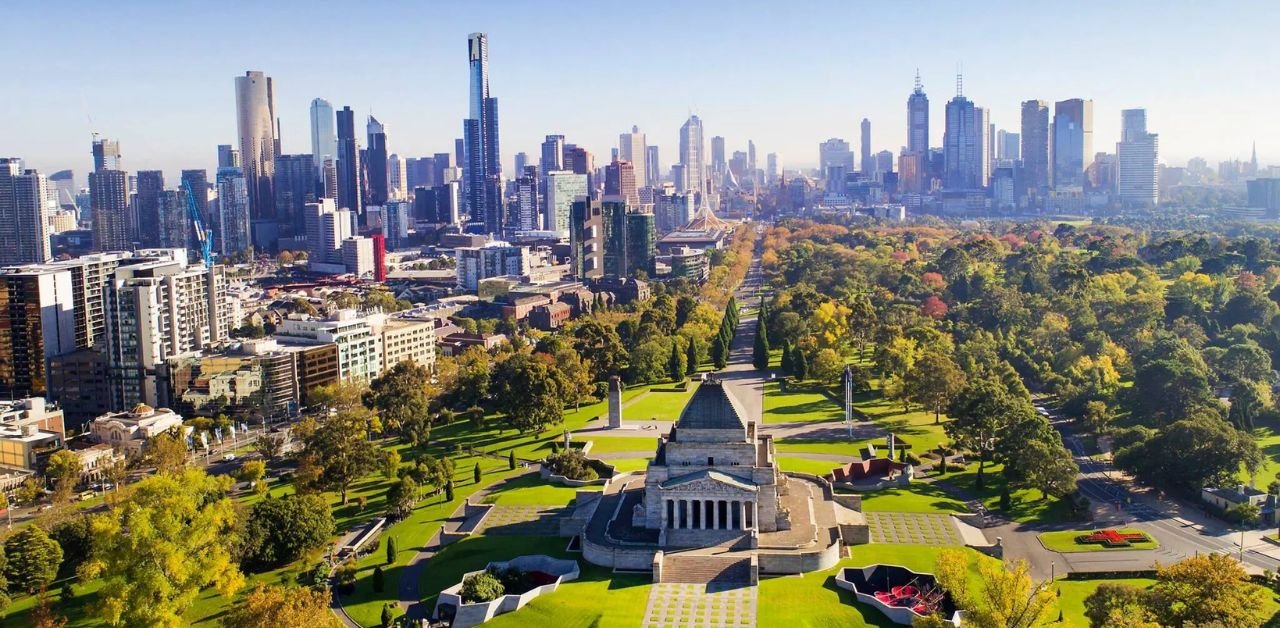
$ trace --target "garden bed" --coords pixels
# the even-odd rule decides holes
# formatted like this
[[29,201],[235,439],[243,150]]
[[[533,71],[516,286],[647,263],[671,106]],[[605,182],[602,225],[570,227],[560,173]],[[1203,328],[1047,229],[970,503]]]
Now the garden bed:
[[1041,544],[1048,550],[1063,553],[1092,552],[1099,551],[1153,550],[1159,548],[1159,543],[1146,532],[1132,528],[1117,528],[1098,530],[1072,530],[1045,532],[1038,535]]

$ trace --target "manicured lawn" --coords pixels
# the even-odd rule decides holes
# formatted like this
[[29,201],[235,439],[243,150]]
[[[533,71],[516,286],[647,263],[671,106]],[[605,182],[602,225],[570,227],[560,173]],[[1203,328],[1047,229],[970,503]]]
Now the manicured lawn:
[[[1254,438],[1264,455],[1263,463],[1259,468],[1255,476],[1258,482],[1258,486],[1262,488],[1273,479],[1280,470],[1280,425],[1260,421],[1253,430]],[[1249,482],[1251,478],[1247,470],[1241,469],[1237,476],[1241,482]]]
[[579,489],[557,484],[548,483],[537,474],[532,474],[506,482],[499,488],[489,493],[483,501],[488,504],[566,506],[573,501],[578,490],[601,490],[604,486],[590,486]]
[[[1079,543],[1075,540],[1079,536],[1091,533],[1095,530],[1069,530],[1039,533],[1038,537],[1042,545],[1049,550],[1062,553],[1087,552],[1101,551],[1108,552],[1131,550],[1143,550],[1158,549],[1159,543],[1148,534],[1148,541],[1132,542],[1126,547],[1109,547],[1096,543]],[[1146,533],[1141,530],[1133,528],[1120,528],[1116,530],[1121,533]]]
[[658,432],[644,432],[644,436],[629,436],[607,437],[592,436],[583,438],[575,437],[575,441],[588,440],[594,443],[587,457],[594,457],[602,453],[641,453],[652,456],[656,450],[657,446]]
[[811,453],[847,456],[850,461],[860,459],[860,450],[870,444],[875,444],[879,452],[883,439],[848,441],[795,439],[786,439],[775,442],[776,449],[779,454],[792,453]]
[[944,428],[947,418],[943,416],[940,423],[935,424],[934,414],[915,407],[909,412],[904,412],[901,403],[884,399],[878,389],[855,398],[854,408],[864,416],[911,446],[913,451],[918,455],[928,450],[936,448],[941,444],[948,441]]
[[633,471],[641,471],[646,469],[651,460],[650,458],[626,458],[624,459],[610,459],[606,461],[609,464],[613,465],[618,473]]
[[780,379],[765,383],[763,408],[764,423],[843,421],[844,416],[842,406],[822,392],[783,392]]
[[1004,481],[1001,472],[1002,466],[988,464],[984,474],[984,487],[980,490],[976,488],[977,462],[969,464],[964,472],[949,473],[939,479],[953,484],[978,497],[985,507],[989,510],[1000,513],[1014,521],[1022,523],[1053,523],[1073,520],[1069,502],[1055,498],[1045,498],[1039,491],[1032,489],[1019,489],[1010,493],[1011,508],[1006,512],[999,508],[1000,489]]
[[931,484],[915,482],[909,487],[892,487],[862,494],[863,512],[893,512],[934,513],[967,512],[965,505]]
[[628,404],[624,403],[622,413],[623,419],[631,421],[676,421],[696,389],[698,382],[688,382],[685,391],[663,390],[671,388],[672,384],[660,385],[653,386],[648,393]]
[[[835,587],[834,578],[839,568],[851,566],[860,567],[872,564],[895,564],[920,572],[932,572],[937,555],[946,548],[927,546],[871,544],[854,547],[852,557],[841,561],[838,568],[799,576],[762,578],[759,585],[758,626],[832,627],[895,626],[882,614],[873,608],[857,603],[854,595]],[[969,550],[982,560],[991,560]],[[974,571],[970,577],[976,580],[977,576]]]
[[830,473],[832,469],[840,465],[839,462],[823,460],[815,460],[797,457],[785,456],[779,456],[777,459],[779,466],[783,471],[790,471],[806,473],[819,476],[824,476]]

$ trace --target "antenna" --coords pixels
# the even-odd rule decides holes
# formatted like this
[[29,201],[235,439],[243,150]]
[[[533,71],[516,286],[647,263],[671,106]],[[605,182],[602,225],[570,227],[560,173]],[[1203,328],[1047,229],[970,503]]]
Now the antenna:
[[915,74],[914,88],[917,93],[922,91],[922,83],[919,69],[917,66]]
[[963,97],[963,72],[962,65],[958,63],[957,67],[956,86],[956,93],[957,97]]

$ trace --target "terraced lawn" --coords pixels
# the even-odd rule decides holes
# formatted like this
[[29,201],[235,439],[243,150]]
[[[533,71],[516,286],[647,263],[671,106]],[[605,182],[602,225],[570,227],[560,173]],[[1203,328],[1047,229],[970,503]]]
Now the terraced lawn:
[[851,460],[859,459],[861,449],[873,443],[879,448],[883,443],[883,439],[872,439],[852,441],[813,440],[803,439],[784,439],[775,442],[776,449],[779,454],[790,453],[810,453],[846,456]]
[[656,450],[659,432],[646,432],[644,436],[631,436],[609,437],[594,436],[580,437],[575,436],[575,440],[591,441],[593,444],[587,457],[594,457],[601,453],[643,452],[651,456]]
[[819,476],[824,476],[830,473],[832,469],[840,465],[840,462],[821,460],[815,460],[803,458],[786,456],[779,456],[777,460],[780,467],[783,471],[790,471],[806,473]]
[[644,421],[654,420],[661,421],[675,421],[689,401],[697,387],[697,382],[689,382],[685,391],[677,391],[669,390],[671,384],[653,386],[648,393],[628,404],[624,402],[623,409],[623,420]]
[[949,513],[954,512],[961,513],[969,511],[962,502],[951,497],[940,489],[930,484],[915,481],[910,487],[899,487],[887,488],[862,494],[863,512]]
[[565,506],[574,501],[578,490],[603,490],[603,485],[576,488],[550,483],[544,480],[537,474],[530,475],[506,482],[500,487],[490,492],[483,500],[485,504],[516,505],[532,505]]
[[821,392],[783,392],[781,380],[766,382],[764,390],[763,417],[765,423],[843,421],[844,415],[842,405]]

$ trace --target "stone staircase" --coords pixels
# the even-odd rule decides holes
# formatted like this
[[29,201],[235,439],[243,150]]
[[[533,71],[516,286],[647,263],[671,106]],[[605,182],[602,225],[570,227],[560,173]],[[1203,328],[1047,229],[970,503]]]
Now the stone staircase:
[[749,557],[733,557],[698,554],[668,554],[662,558],[661,583],[720,584],[738,584],[747,585],[755,582],[751,561]]

